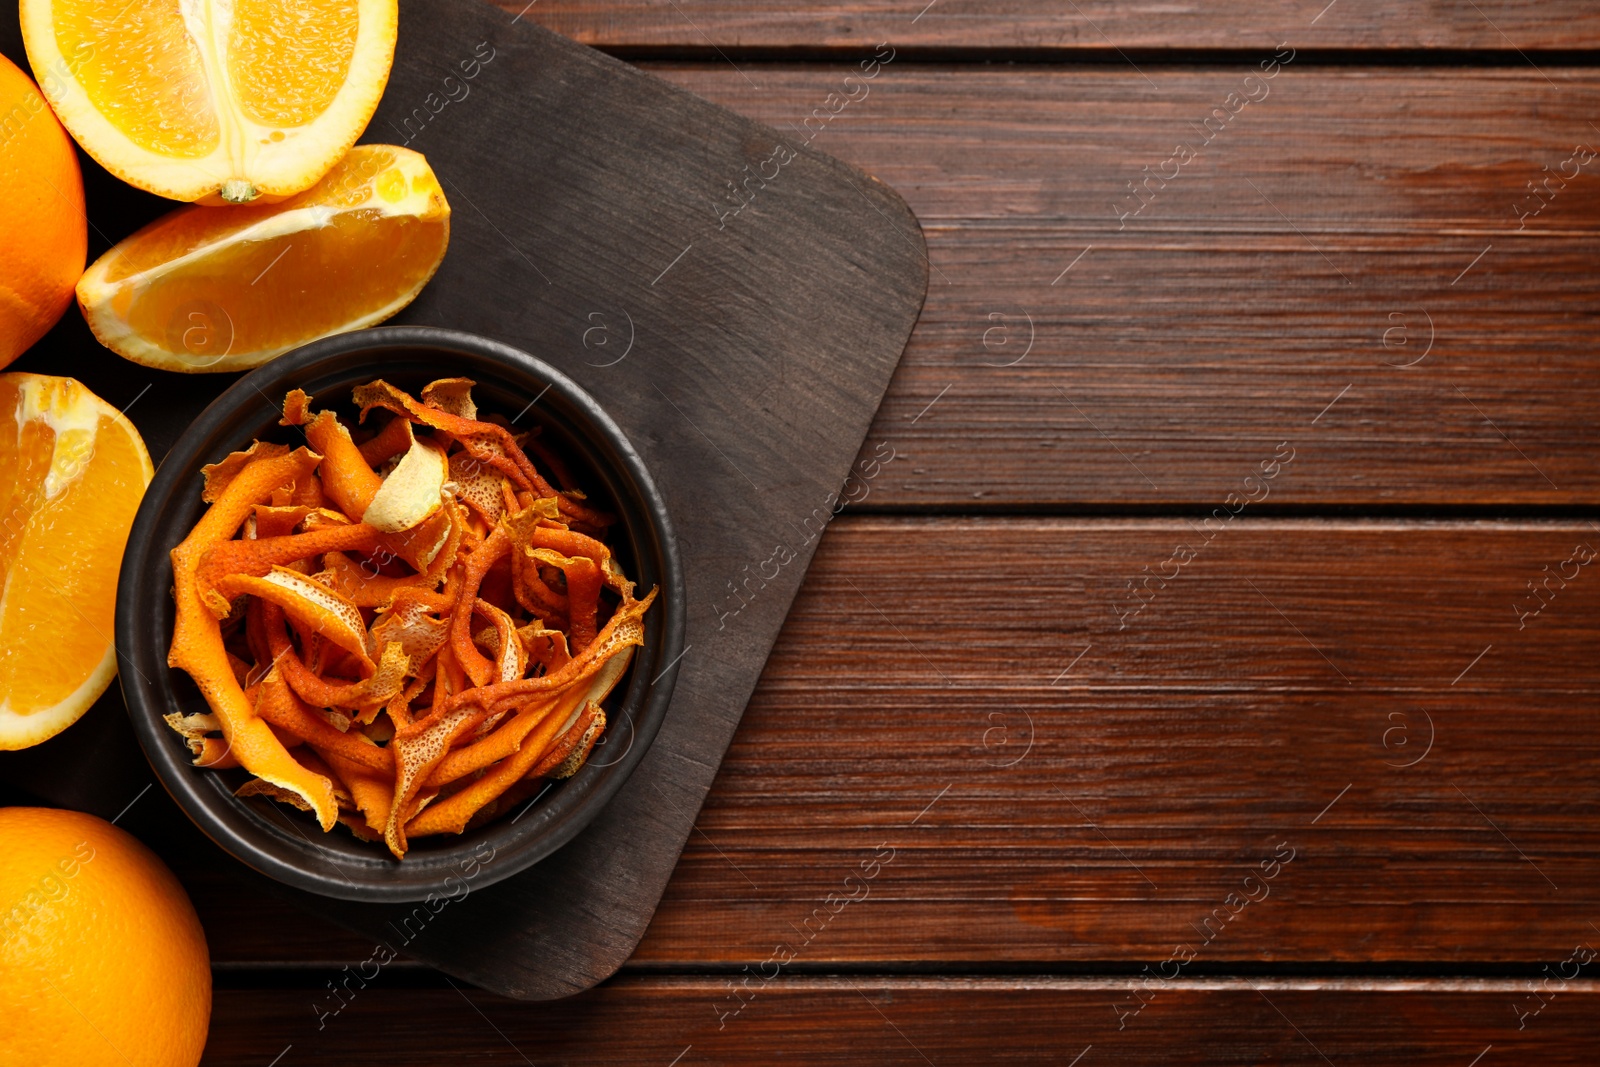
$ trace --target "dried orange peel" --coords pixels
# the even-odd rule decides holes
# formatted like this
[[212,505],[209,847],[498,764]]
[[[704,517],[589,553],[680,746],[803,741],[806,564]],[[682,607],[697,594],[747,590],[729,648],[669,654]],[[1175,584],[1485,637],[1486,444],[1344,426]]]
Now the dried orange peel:
[[363,514],[362,521],[386,533],[400,533],[413,529],[440,510],[444,486],[448,473],[448,464],[443,447],[424,440],[413,440],[405,453],[374,496]]
[[247,700],[229,664],[218,620],[203,602],[195,580],[202,555],[211,548],[233,537],[252,507],[269,499],[273,490],[315,467],[318,457],[303,448],[290,453],[286,447],[255,444],[250,451],[261,453],[231,478],[188,537],[171,551],[177,611],[168,665],[188,671],[218,718],[221,732],[233,757],[262,781],[300,797],[315,814],[323,830],[331,829],[338,816],[332,781],[297,762]]
[[202,768],[241,767],[250,777],[237,793],[271,798],[311,812],[325,832],[338,823],[403,858],[413,837],[464,831],[538,791],[539,780],[575,774],[607,725],[603,703],[624,677],[657,593],[637,598],[605,539],[612,518],[587,502],[564,467],[545,462],[562,488],[557,490],[523,449],[527,438],[479,415],[467,378],[430,382],[418,399],[380,380],[355,388],[353,399],[363,422],[353,427],[297,389],[285,397],[282,425],[299,427],[310,448],[259,442],[204,469],[206,514],[172,554],[177,615],[169,663],[192,675],[213,713],[168,716]]

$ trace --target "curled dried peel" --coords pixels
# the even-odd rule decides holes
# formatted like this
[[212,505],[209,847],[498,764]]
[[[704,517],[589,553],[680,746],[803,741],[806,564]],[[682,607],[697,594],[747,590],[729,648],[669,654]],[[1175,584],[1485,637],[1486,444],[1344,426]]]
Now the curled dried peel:
[[349,431],[331,411],[324,410],[316,415],[303,429],[310,445],[323,455],[325,461],[320,471],[324,492],[335,505],[347,515],[359,516],[363,513],[382,484],[382,480],[368,464],[351,438]]
[[438,662],[436,656],[423,664],[416,672],[416,677],[395,697],[383,708],[390,719],[391,735],[387,740],[392,739],[393,731],[405,728],[414,721],[410,711],[411,704],[418,698],[426,687],[432,683],[437,673]]
[[632,650],[630,646],[614,655],[600,667],[586,685],[575,685],[556,698],[533,700],[517,712],[515,716],[486,737],[451,753],[429,776],[429,784],[442,786],[514,755],[523,747],[524,740],[532,730],[551,716],[558,723],[567,723],[587,703],[604,701],[625,672],[632,658]]
[[536,621],[517,630],[518,638],[522,643],[530,662],[541,667],[544,673],[560,668],[572,658],[565,635],[562,631],[545,629],[542,624]]
[[610,548],[596,539],[569,529],[548,524],[549,517],[545,512],[544,503],[536,500],[535,504],[511,519],[514,542],[528,550],[547,549],[568,556],[589,558],[597,563],[612,557]]
[[492,442],[499,447],[498,454],[511,463],[511,469],[505,472],[524,488],[538,489],[541,495],[553,495],[554,491],[538,473],[516,445],[512,434],[503,427],[455,414],[441,408],[422,403],[386,382],[380,379],[354,389],[353,399],[360,408],[363,422],[373,407],[388,410],[417,422],[446,432],[462,442],[463,446],[473,451],[474,442]]
[[[576,736],[571,750],[561,762],[549,772],[549,777],[558,780],[574,776],[586,761],[607,725],[607,718],[603,709],[597,704],[591,705],[594,715],[579,734],[575,729],[570,733]],[[534,773],[538,773],[537,767]]]
[[170,728],[184,737],[193,755],[200,757],[205,747],[204,743],[210,735],[221,730],[220,722],[214,715],[198,714],[187,715],[177,712],[165,714],[164,720]]
[[459,438],[460,442],[471,463],[475,464],[478,468],[497,472],[507,479],[510,484],[525,490],[532,486],[525,455],[523,464],[518,463],[504,442],[489,437],[475,436]]
[[[322,411],[304,429],[308,441],[323,454],[323,461],[319,472],[327,497],[347,515],[363,516],[383,486],[383,479],[374,471],[352,439],[347,428],[329,411]],[[420,571],[439,576],[452,560],[452,544],[459,544],[459,535],[449,508],[440,510],[411,530],[385,535],[382,546]]]
[[314,532],[332,527],[340,527],[357,525],[340,511],[320,506],[313,506],[302,520],[301,524],[302,532]]
[[[314,808],[298,791],[284,787],[264,778],[257,777],[248,781],[235,790],[234,795],[241,798],[247,798],[253,796],[264,796],[281,803],[285,803],[304,811],[314,812]],[[337,794],[335,794],[335,802],[337,807]]]
[[393,457],[404,454],[411,446],[415,438],[410,421],[402,417],[395,417],[388,422],[379,433],[359,445],[359,450],[368,464],[376,470]]
[[251,540],[289,536],[313,509],[306,505],[256,505],[246,525],[246,539]]
[[469,688],[451,697],[446,705],[447,711],[468,704],[488,708],[508,700],[539,693],[557,693],[578,681],[590,677],[614,654],[622,648],[643,644],[644,629],[642,618],[657,594],[653,589],[644,599],[621,605],[590,645],[569,662],[544,676]]
[[387,476],[362,515],[362,521],[385,533],[400,533],[415,528],[439,510],[449,467],[444,451],[430,441],[415,439],[392,472]]
[[[370,559],[357,564],[343,553],[331,552],[324,555],[324,571],[317,576],[359,607],[383,607],[400,589],[434,590],[444,581],[457,560],[466,528],[464,509],[447,498],[440,513],[416,530],[397,536],[414,538],[431,531],[438,523],[442,542],[436,549],[429,550],[431,557],[424,569],[407,576],[391,576],[382,574]],[[454,604],[453,596],[447,603]]]
[[260,450],[255,459],[237,466],[217,487],[208,510],[187,537],[171,552],[177,610],[168,665],[188,672],[215,713],[233,757],[258,778],[296,794],[312,808],[323,830],[330,829],[338,816],[332,781],[298,764],[264,721],[256,716],[228,662],[218,620],[200,599],[195,576],[202,555],[234,534],[254,505],[269,501],[273,490],[316,468],[320,457],[302,448],[293,452],[279,448]]
[[345,708],[355,712],[359,721],[368,722],[379,708],[391,701],[403,691],[410,668],[410,660],[398,643],[391,643],[385,646],[377,664],[377,669],[371,678],[345,686],[316,687],[317,696],[326,706]]
[[280,608],[305,632],[314,633],[354,656],[361,665],[364,678],[377,671],[371,655],[369,636],[359,610],[353,603],[327,586],[296,571],[275,565],[269,573],[261,577],[245,574],[230,575],[217,582],[217,592],[227,597],[249,594]]
[[574,651],[582,651],[595,638],[600,594],[603,579],[600,568],[594,560],[587,556],[563,556],[560,552],[545,548],[533,548],[525,551],[535,560],[561,569],[566,581],[568,604],[568,639]]
[[193,766],[202,768],[223,769],[239,766],[239,762],[232,752],[231,745],[222,737],[207,737],[202,740],[193,762]]
[[391,577],[366,571],[367,564],[358,564],[342,553],[330,552],[324,556],[324,570],[315,577],[361,608],[380,608],[392,602],[396,595],[404,590],[417,590],[433,587],[426,574],[415,574],[402,577]]
[[317,749],[319,753],[341,777],[356,808],[362,815],[366,829],[370,832],[369,840],[381,841],[387,824],[392,794],[392,767],[383,775],[366,774],[367,768],[344,759],[336,751]]
[[[216,502],[238,474],[258,460],[274,458],[288,455],[290,451],[287,446],[269,442],[255,441],[248,450],[233,452],[217,463],[203,466],[201,470],[203,480],[202,501],[209,504]],[[290,482],[294,480],[295,474],[290,473]]]
[[386,842],[397,859],[403,857],[407,847],[406,820],[420,810],[423,788],[432,769],[445,758],[455,740],[472,730],[489,712],[464,705],[429,722],[419,722],[397,732],[390,746],[394,753],[396,773],[392,802],[384,834]]
[[478,811],[497,799],[521,779],[529,775],[547,774],[561,767],[587,738],[591,745],[604,725],[603,711],[597,702],[586,702],[576,706],[569,715],[548,715],[518,751],[469,785],[418,814],[406,825],[405,832],[409,838],[441,833],[460,833]]
[[283,414],[279,421],[279,425],[286,426],[299,426],[305,424],[310,418],[309,405],[312,397],[303,390],[296,388],[286,394],[282,410]]
[[292,690],[279,668],[273,668],[262,683],[256,704],[256,712],[269,723],[318,748],[338,753],[341,757],[371,773],[390,774],[393,770],[393,756],[388,750],[363,739],[364,735],[354,732],[341,731],[305,704]]
[[447,498],[443,498],[440,510],[416,528],[393,536],[402,547],[403,555],[409,550],[416,567],[436,583],[453,564],[460,549],[465,527],[464,509]]
[[496,637],[493,665],[494,669],[493,680],[507,682],[520,678],[525,671],[528,660],[525,649],[517,638],[515,623],[502,609],[478,597],[474,606],[475,612],[489,619]]
[[509,537],[503,527],[497,527],[477,550],[467,557],[458,599],[451,620],[451,646],[457,662],[477,686],[485,685],[495,677],[495,665],[478,651],[473,643],[470,623],[479,589],[490,567],[510,550]]
[[530,557],[535,556],[538,549],[546,549],[570,557],[584,557],[592,560],[598,565],[605,584],[627,599],[633,595],[633,584],[625,578],[608,546],[594,538],[576,531],[546,524],[537,524],[527,528],[523,540],[519,542]]
[[468,420],[477,420],[477,408],[471,396],[471,390],[475,383],[470,379],[462,377],[435,380],[424,386],[420,394],[422,403]]
[[[449,480],[446,486],[481,516],[491,528],[505,512],[503,487],[508,483],[505,476],[498,471],[474,459],[465,453],[458,452],[449,457]],[[403,418],[396,420],[409,425]]]
[[548,624],[555,619],[565,617],[569,606],[567,595],[551,589],[540,575],[536,561],[532,560],[522,551],[515,551],[512,556],[513,592],[519,604],[543,623]]
[[[222,588],[226,580],[243,576],[261,577],[286,564],[328,551],[370,549],[376,544],[378,533],[362,523],[342,526],[330,526],[302,534],[226,541],[208,550],[201,560],[197,574],[197,587],[202,598],[219,619],[226,616],[228,602],[240,593]],[[261,509],[258,505],[252,512],[259,517]]]
[[372,637],[380,646],[395,642],[404,650],[415,668],[419,668],[443,647],[449,636],[449,621],[434,616],[436,605],[432,595],[413,588],[397,590],[370,629]]
[[493,801],[528,773],[539,759],[560,736],[569,721],[553,714],[545,714],[519,750],[476,780],[429,809],[412,817],[404,828],[407,837],[444,833],[460,833],[476,812]]
[[283,610],[275,604],[263,604],[262,617],[272,663],[280,667],[290,686],[300,698],[317,707],[331,708],[338,707],[365,713],[390,701],[403,690],[410,663],[402,647],[394,641],[385,646],[372,676],[362,681],[343,685],[329,683],[307,667],[289,641],[284,625]]

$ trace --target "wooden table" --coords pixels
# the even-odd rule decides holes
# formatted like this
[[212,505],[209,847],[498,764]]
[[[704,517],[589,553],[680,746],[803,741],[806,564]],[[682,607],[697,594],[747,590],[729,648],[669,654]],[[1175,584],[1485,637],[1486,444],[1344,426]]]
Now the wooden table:
[[[895,458],[828,532],[648,936],[620,975],[592,993],[544,1006],[500,1000],[415,965],[392,964],[334,1015],[329,992],[373,947],[201,866],[183,872],[206,924],[219,981],[208,1063],[265,1065],[843,1063],[1594,1064],[1599,1057],[1600,803],[1600,656],[1600,482],[1595,270],[1600,261],[1600,9],[1578,0],[1267,0],[1251,3],[976,0],[542,0],[525,15],[804,139],[893,184],[923,220],[932,268],[928,304],[863,453],[887,443]],[[892,56],[869,86],[848,77],[883,42]]]

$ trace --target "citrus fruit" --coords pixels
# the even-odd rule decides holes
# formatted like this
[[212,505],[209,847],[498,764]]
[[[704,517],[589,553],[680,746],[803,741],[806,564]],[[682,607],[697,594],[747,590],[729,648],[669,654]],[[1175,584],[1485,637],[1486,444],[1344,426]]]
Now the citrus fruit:
[[84,273],[77,286],[78,302],[92,330],[102,343],[130,360],[163,369],[181,371],[234,371],[255,366],[314,339],[383,321],[414,299],[442,261],[448,241],[450,209],[430,167],[420,154],[395,146],[367,145],[355,147],[317,186],[283,203],[230,208],[185,207],[165,216],[114,246]]
[[153,475],[151,461],[137,430],[123,415],[72,378],[10,372],[0,374],[0,749],[21,749],[48,739],[75,722],[108,687],[118,668],[112,639],[115,596],[124,545],[140,500]]
[[397,0],[147,0],[113,4],[100,0],[21,0],[21,24],[29,61],[56,114],[85,150],[110,172],[141,189],[177,200],[239,203],[290,196],[309,188],[343,156],[370,120],[386,84],[396,43]]
[[0,1063],[48,1067],[191,1067],[199,1062],[206,1038],[211,1004],[211,978],[204,932],[183,887],[159,859],[130,835],[96,816],[54,809],[15,807],[0,811],[0,931]]
[[29,77],[0,55],[0,204],[4,204],[4,225],[0,227],[0,367],[4,367],[39,339],[59,318],[71,301],[72,288],[84,265],[87,224],[80,171],[72,143]]

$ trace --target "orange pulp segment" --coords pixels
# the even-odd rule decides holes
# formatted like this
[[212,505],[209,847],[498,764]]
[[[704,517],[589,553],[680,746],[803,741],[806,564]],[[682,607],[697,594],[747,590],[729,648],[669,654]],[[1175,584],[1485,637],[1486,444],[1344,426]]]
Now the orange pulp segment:
[[122,414],[71,378],[19,373],[0,374],[0,609],[0,749],[19,749],[41,742],[69,726],[106,690],[117,671],[113,619],[118,577],[125,540],[154,469],[138,432]]
[[280,204],[224,208],[182,207],[118,243],[85,271],[77,286],[78,303],[98,340],[130,360],[162,369],[189,372],[235,371],[252,367],[317,338],[382,322],[412,301],[436,270],[448,245],[450,208],[431,169],[421,154],[391,145],[356,146],[316,187]]
[[118,177],[148,191],[179,200],[240,203],[284,198],[309,188],[343,156],[368,123],[388,80],[398,21],[397,0],[140,0],[130,3],[95,0],[21,0],[21,22],[29,59],[43,90],[65,126],[90,155]]

